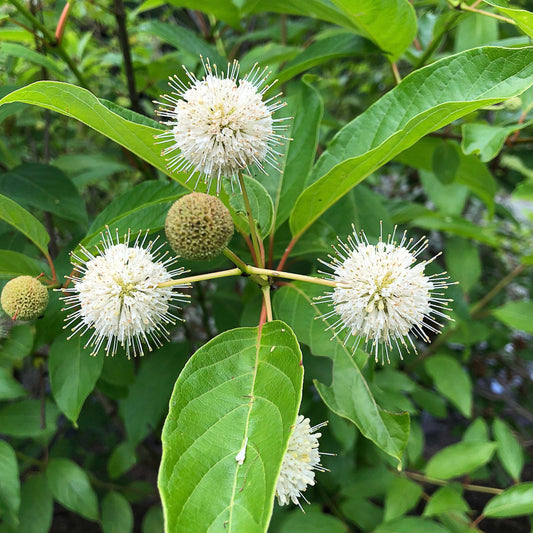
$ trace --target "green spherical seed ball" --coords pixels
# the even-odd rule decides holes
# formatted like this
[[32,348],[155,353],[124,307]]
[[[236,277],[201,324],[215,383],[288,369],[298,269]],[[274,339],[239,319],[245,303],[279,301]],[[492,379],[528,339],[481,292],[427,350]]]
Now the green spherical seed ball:
[[177,254],[187,259],[196,260],[212,260],[222,253],[233,235],[234,229],[233,221],[230,213],[226,206],[218,198],[207,194],[194,192],[179,199],[170,208],[166,218],[165,231],[169,244]]
[[42,315],[49,301],[49,296],[47,288],[35,278],[31,276],[20,276],[10,280],[5,286],[1,293],[0,302],[5,312],[14,320],[32,320],[37,318]]

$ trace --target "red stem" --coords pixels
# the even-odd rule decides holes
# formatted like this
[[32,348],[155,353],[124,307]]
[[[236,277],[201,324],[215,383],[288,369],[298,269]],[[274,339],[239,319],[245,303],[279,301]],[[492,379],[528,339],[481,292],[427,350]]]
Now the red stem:
[[62,39],[69,13],[70,7],[70,1],[68,1],[64,7],[56,28],[55,37],[57,41],[57,45],[61,43]]
[[287,246],[281,259],[276,269],[277,270],[283,270],[283,268],[287,260],[292,249],[296,243],[299,237],[298,235],[291,240]]

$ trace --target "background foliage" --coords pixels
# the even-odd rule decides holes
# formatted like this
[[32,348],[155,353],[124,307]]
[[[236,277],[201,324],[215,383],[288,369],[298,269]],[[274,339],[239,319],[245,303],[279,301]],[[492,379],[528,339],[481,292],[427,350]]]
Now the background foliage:
[[[533,15],[523,1],[363,0],[205,0],[74,2],[63,19],[64,2],[10,0],[0,8],[0,236],[0,286],[20,274],[53,276],[52,261],[60,281],[70,273],[69,251],[98,243],[103,226],[160,232],[169,206],[192,186],[185,175],[168,175],[152,136],[160,131],[151,102],[167,91],[167,76],[182,73],[181,64],[200,74],[200,54],[219,65],[238,57],[244,74],[256,63],[270,66],[288,104],[280,114],[291,117],[282,171],[248,178],[256,219],[271,265],[277,264],[289,244],[287,270],[313,274],[339,237],[363,227],[370,239],[398,224],[413,236],[428,234],[432,254],[443,252],[434,271],[446,269],[459,284],[450,288],[455,319],[433,343],[381,369],[361,349],[355,353],[324,329],[321,306],[311,304],[323,289],[300,283],[283,284],[274,293],[274,320],[261,335],[258,351],[268,368],[278,365],[278,377],[260,376],[261,395],[279,404],[280,422],[264,407],[249,415],[255,440],[269,443],[272,456],[259,458],[268,466],[263,480],[250,448],[248,479],[265,485],[265,494],[251,496],[223,486],[215,470],[189,508],[185,502],[197,485],[198,461],[184,466],[183,484],[164,472],[180,457],[169,422],[163,434],[171,450],[164,455],[160,482],[162,498],[178,508],[169,527],[201,531],[216,523],[216,504],[227,498],[258,520],[235,531],[463,533],[470,530],[529,532],[533,503],[533,473],[530,456],[533,418],[531,289],[533,188]],[[218,406],[215,378],[230,384],[251,364],[261,305],[261,290],[241,279],[196,283],[182,323],[172,332],[172,343],[140,359],[90,357],[79,337],[67,341],[57,292],[43,317],[33,323],[14,323],[2,316],[0,353],[0,532],[86,531],[159,533],[164,528],[157,478],[161,458],[161,430],[175,383],[173,414],[184,421],[197,395]],[[315,424],[327,419],[320,450],[338,454],[322,460],[329,469],[305,495],[312,504],[304,510],[275,507],[269,526],[275,475],[299,402],[303,378],[302,411]],[[250,231],[238,199],[229,186],[220,197],[232,209],[238,232],[229,246],[251,262],[243,235]],[[245,419],[237,418],[213,435],[219,446],[239,451]],[[225,362],[222,374],[197,381],[190,399],[184,393],[191,372],[209,372],[205,363],[214,353]],[[181,262],[194,274],[228,266],[223,258],[209,263]],[[191,434],[222,416],[224,405],[187,427]],[[207,461],[215,460],[219,451],[208,441],[194,450]],[[244,351],[235,368],[230,355],[237,345]],[[187,518],[197,504],[206,510],[200,517]],[[242,396],[231,389],[223,398]],[[232,455],[226,468],[237,468]],[[303,354],[304,376],[298,363]]]

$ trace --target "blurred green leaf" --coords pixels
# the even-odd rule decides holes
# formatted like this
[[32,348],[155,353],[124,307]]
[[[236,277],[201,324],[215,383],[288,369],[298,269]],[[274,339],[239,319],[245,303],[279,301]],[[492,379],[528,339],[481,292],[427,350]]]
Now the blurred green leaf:
[[425,516],[434,516],[451,511],[468,512],[470,507],[459,492],[450,486],[446,486],[438,489],[433,493],[429,501],[425,506],[423,514]]
[[533,316],[533,302],[529,301],[516,301],[514,302],[509,302],[493,311],[491,312],[494,316],[512,329],[522,330],[528,333],[533,333],[533,322],[530,317]]
[[484,2],[495,7],[501,13],[514,20],[520,29],[527,35],[533,39],[533,13],[526,10],[509,7],[506,2],[499,0],[484,0]]
[[422,486],[415,482],[406,478],[396,478],[388,490],[385,496],[385,508],[384,521],[387,522],[395,519],[405,514],[416,506],[423,492]]
[[135,451],[135,447],[130,441],[125,441],[118,445],[113,451],[108,461],[107,468],[110,479],[115,479],[121,476],[125,473],[136,463],[137,459]]
[[472,415],[472,383],[469,376],[457,361],[453,357],[445,355],[436,355],[428,358],[424,361],[425,369],[432,378],[436,387],[452,404],[456,406],[463,415],[469,419]]
[[124,496],[117,492],[108,492],[102,502],[102,516],[101,518],[103,533],[131,533],[133,530],[134,519],[132,510],[130,505]]
[[50,347],[49,360],[49,370],[52,392],[57,403],[62,411],[75,425],[85,400],[92,391],[101,373],[104,360],[103,350],[95,356],[91,355],[92,349],[83,347],[87,342],[78,335],[72,338],[69,337],[72,332],[64,332],[61,336],[55,339]]
[[19,513],[19,517],[20,523],[16,533],[48,533],[51,529],[53,510],[53,497],[48,487],[45,475],[41,473],[28,477],[22,486],[21,493],[21,503]]
[[31,326],[27,324],[20,324],[15,326],[10,330],[8,338],[3,341],[0,347],[0,366],[10,368],[14,362],[22,359],[31,353],[33,345],[33,331]]
[[20,398],[27,395],[28,391],[16,380],[12,376],[11,371],[5,368],[0,368],[0,400],[15,399]]
[[[200,348],[189,361],[177,381],[162,435],[163,453],[158,482],[164,508],[166,529],[170,532],[185,531],[204,531],[215,528],[229,532],[244,531],[251,533],[266,530],[271,515],[277,476],[300,404],[303,376],[300,349],[292,331],[282,321],[267,322],[260,328],[240,328],[223,333]],[[244,446],[244,464],[239,464],[235,458]]]
[[68,459],[61,459],[55,458],[50,461],[46,470],[46,475],[49,488],[57,501],[66,508],[90,520],[98,520],[99,516],[98,503],[96,495],[91,486],[86,472],[75,463]]
[[429,461],[426,468],[426,476],[438,479],[449,479],[463,475],[473,471],[490,461],[498,445],[496,443],[476,442],[462,442],[448,446],[435,454]]
[[442,184],[447,185],[454,182],[458,171],[460,167],[461,160],[456,147],[453,143],[444,142],[440,147],[435,149],[433,153],[432,168],[434,174]]
[[[481,107],[495,103],[520,94],[533,84],[533,50],[525,48],[519,50],[487,47],[467,51],[441,60],[414,72],[367,110],[340,130],[318,161],[313,170],[308,188],[300,195],[291,217],[291,228],[293,235],[298,236],[331,205],[371,173],[410,146],[423,136]],[[464,69],[468,69],[468,80],[464,75]],[[437,87],[446,87],[445,92]]]
[[42,273],[44,270],[48,270],[48,267],[46,267],[35,260],[21,253],[8,250],[0,250],[0,278],[11,278],[22,275],[29,275],[35,277]]
[[31,49],[27,46],[21,44],[2,42],[0,45],[0,55],[7,57],[11,57],[20,58],[43,67],[54,73],[56,75],[60,77],[65,76],[61,68],[55,60]]
[[516,516],[529,515],[533,513],[533,483],[529,482],[513,486],[494,497],[489,501],[483,510],[483,514],[487,517],[492,518],[502,518]]
[[462,290],[466,293],[475,286],[481,275],[482,267],[477,247],[468,241],[458,237],[451,237],[447,239],[445,251],[445,256],[447,271],[453,281],[458,281]]
[[142,528],[142,533],[164,533],[164,527],[163,514],[162,510],[160,506],[152,506],[143,517]]
[[287,519],[285,519],[282,525],[279,529],[279,533],[346,533],[346,528],[344,523],[330,514],[323,513],[317,506],[306,506],[304,514],[298,509],[291,511]]
[[457,26],[455,38],[455,52],[461,52],[465,50],[493,43],[498,40],[498,21],[492,18],[488,17],[479,16],[473,13],[469,13],[460,18]]
[[[41,403],[39,400],[29,399],[9,404],[0,409],[0,426],[2,434],[14,437],[23,438],[37,438],[46,437],[54,434],[57,429],[57,418],[59,411],[55,404],[47,401],[45,405],[44,418],[41,409]],[[44,419],[46,422],[46,428],[41,427]]]
[[524,464],[524,456],[521,445],[509,426],[506,422],[497,417],[493,422],[492,428],[495,440],[498,444],[497,455],[508,474],[512,477],[514,481],[519,481]]
[[19,524],[18,513],[21,499],[20,494],[20,484],[17,458],[13,449],[7,442],[0,440],[0,514],[5,521],[10,525],[15,527]]
[[375,529],[373,533],[450,533],[444,526],[425,518],[409,517],[403,517],[394,521],[382,524]]

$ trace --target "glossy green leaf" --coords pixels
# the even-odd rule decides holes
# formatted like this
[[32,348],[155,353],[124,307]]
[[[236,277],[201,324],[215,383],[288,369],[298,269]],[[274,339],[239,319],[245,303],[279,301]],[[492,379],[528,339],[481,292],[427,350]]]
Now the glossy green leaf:
[[375,529],[372,533],[449,533],[448,529],[434,521],[428,519],[408,516],[410,517],[403,517],[394,521],[382,524]]
[[487,504],[483,510],[483,514],[489,518],[502,518],[516,516],[528,515],[533,514],[533,483],[529,482],[513,486],[500,494],[492,498]]
[[368,54],[377,51],[377,50],[370,42],[351,32],[343,31],[339,31],[339,33],[317,40],[311,44],[284,66],[283,70],[276,74],[276,78],[280,84],[291,79],[297,75],[319,65],[327,63],[334,59],[345,57],[351,57]]
[[168,344],[144,358],[134,383],[129,388],[128,397],[120,402],[120,411],[123,418],[129,441],[133,444],[137,444],[158,426],[163,416],[165,415],[175,382],[189,354],[189,344]]
[[323,104],[319,92],[304,80],[299,85],[299,90],[296,95],[288,99],[288,105],[278,114],[278,118],[282,117],[293,117],[286,121],[287,129],[283,134],[292,141],[285,141],[284,146],[277,149],[284,154],[280,160],[280,170],[274,169],[269,169],[268,176],[260,176],[261,180],[273,201],[273,215],[276,230],[289,217],[295,201],[303,189],[308,175],[315,158],[319,129],[323,113]]
[[421,485],[413,481],[406,478],[396,478],[389,488],[385,496],[385,506],[384,521],[387,522],[393,520],[402,516],[415,507],[422,496],[423,490]]
[[484,0],[485,3],[494,6],[502,14],[514,20],[519,28],[527,35],[533,39],[533,13],[526,10],[508,6],[506,1],[498,0]]
[[84,203],[73,183],[60,169],[52,166],[33,163],[25,163],[5,173],[0,175],[0,193],[27,207],[32,207],[46,211],[65,219],[85,224],[87,223],[87,214]]
[[0,400],[15,399],[20,398],[27,395],[28,391],[16,380],[13,377],[9,369],[0,367]]
[[35,260],[21,253],[9,250],[0,250],[0,278],[11,278],[22,275],[30,275],[35,277],[42,273],[47,268]]
[[433,493],[430,500],[425,506],[423,516],[433,516],[442,514],[450,511],[467,512],[470,510],[469,506],[460,493],[452,487],[445,486],[440,488]]
[[492,312],[494,316],[512,329],[522,330],[529,333],[533,333],[533,322],[531,318],[533,315],[533,302],[529,301],[513,301],[505,304]]
[[66,508],[77,513],[90,520],[97,520],[99,516],[98,503],[96,495],[91,486],[86,472],[75,463],[68,459],[52,459],[49,463],[46,470],[46,476],[49,488],[56,500]]
[[499,126],[483,123],[471,123],[463,124],[462,129],[462,138],[461,145],[465,154],[479,154],[481,161],[488,162],[497,156],[500,152],[508,136],[514,132],[529,126],[533,123],[531,121],[521,124],[516,124],[509,126]]
[[[289,327],[281,321],[265,323],[262,328],[239,328],[221,334],[200,348],[189,361],[177,380],[162,435],[163,453],[158,484],[162,499],[167,533],[215,530],[252,533],[266,531],[272,511],[276,481],[291,430],[296,418],[301,399],[303,370],[298,342]],[[239,453],[243,454],[243,464],[236,461]]]
[[[533,84],[533,48],[513,49],[486,47],[471,50],[443,59],[410,74],[401,83],[355,119],[340,130],[316,164],[311,176],[309,187],[300,195],[290,219],[292,234],[298,237],[330,206],[371,173],[427,134],[479,108],[520,94]],[[468,69],[468,78],[463,74]]]
[[331,340],[331,333],[325,331],[334,318],[327,321],[315,320],[330,308],[319,304],[313,299],[324,293],[324,289],[315,285],[299,283],[292,283],[277,290],[274,299],[274,308],[276,316],[286,321],[294,330],[302,342],[308,344],[315,355],[327,356],[333,360],[333,378],[330,387],[315,380],[315,386],[324,401],[332,411],[354,423],[365,437],[371,440],[384,451],[401,462],[403,451],[406,445],[409,432],[409,417],[408,413],[396,414],[384,410],[377,404],[357,363],[366,361],[366,355],[360,351],[353,355],[338,336]]
[[445,355],[436,355],[426,359],[424,363],[427,372],[431,376],[438,391],[442,393],[452,404],[456,406],[463,415],[468,418],[472,416],[472,383],[469,376],[457,361],[453,357]]
[[20,504],[20,484],[17,458],[13,449],[7,442],[0,440],[0,515],[5,519],[7,523],[13,526],[18,526],[18,512]]
[[0,409],[0,426],[2,434],[14,437],[25,438],[37,438],[46,437],[54,434],[57,428],[57,418],[59,411],[55,405],[47,401],[45,405],[45,415],[46,427],[42,428],[43,417],[41,411],[41,402],[38,400],[28,399],[9,404]]
[[95,356],[91,355],[92,349],[83,347],[87,341],[78,335],[69,340],[70,332],[64,332],[60,337],[56,338],[50,348],[49,359],[49,370],[52,392],[57,403],[62,411],[75,425],[83,405],[87,397],[92,391],[101,373],[104,360],[103,350]]
[[406,0],[382,0],[378,3],[373,0],[333,0],[334,4],[341,8],[358,31],[373,42],[388,55],[391,62],[395,61],[399,58],[412,42],[416,35],[417,29],[417,19],[412,5]]
[[52,524],[53,506],[53,498],[49,488],[44,474],[31,475],[22,485],[21,494],[21,503],[19,513],[19,526],[15,531],[18,533],[48,533]]
[[[76,119],[121,145],[162,171],[167,174],[165,162],[161,155],[161,146],[155,144],[154,136],[162,132],[156,122],[115,105],[111,109],[109,103],[101,101],[94,95],[85,89],[65,83],[50,81],[40,81],[12,92],[0,100],[0,105],[11,102],[21,102],[36,105]],[[184,183],[189,176],[182,174],[173,174],[173,178],[180,182]]]
[[515,481],[519,481],[524,464],[524,456],[521,445],[509,426],[506,422],[497,417],[493,422],[492,428],[495,440],[498,444],[497,455],[502,464],[507,472]]
[[124,496],[117,492],[109,492],[104,498],[102,502],[102,528],[104,533],[131,533],[133,530],[134,519],[132,510],[130,505]]
[[475,441],[476,442],[461,442],[449,446],[436,453],[429,461],[426,468],[426,473],[428,477],[440,479],[448,479],[472,472],[489,461],[494,453],[498,445],[495,443],[491,443]]
[[9,198],[0,194],[0,220],[3,220],[25,235],[30,240],[46,255],[48,254],[47,246],[50,239],[46,230],[42,224],[31,214],[15,202]]

